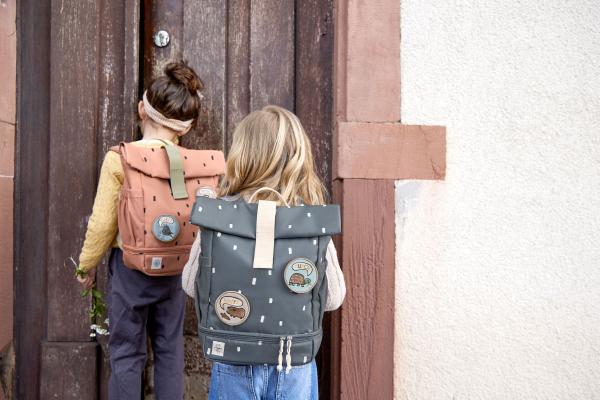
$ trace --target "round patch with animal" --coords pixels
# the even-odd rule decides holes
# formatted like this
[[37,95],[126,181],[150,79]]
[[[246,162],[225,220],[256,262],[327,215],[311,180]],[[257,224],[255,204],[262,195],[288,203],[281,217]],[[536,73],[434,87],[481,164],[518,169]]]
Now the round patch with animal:
[[173,241],[178,235],[180,231],[180,226],[178,221],[176,217],[172,215],[165,214],[157,217],[154,221],[152,227],[152,231],[154,235],[159,241],[167,243]]
[[212,187],[208,186],[203,186],[199,188],[198,188],[196,192],[196,196],[208,197],[209,198],[215,199],[217,196],[215,191]]
[[318,272],[317,268],[313,262],[305,258],[297,258],[290,261],[286,266],[284,270],[284,280],[287,287],[292,291],[296,293],[309,293],[314,287],[318,280]]
[[246,321],[250,312],[250,304],[245,295],[235,291],[225,291],[218,296],[214,305],[215,311],[219,319],[224,323],[231,326],[240,325]]

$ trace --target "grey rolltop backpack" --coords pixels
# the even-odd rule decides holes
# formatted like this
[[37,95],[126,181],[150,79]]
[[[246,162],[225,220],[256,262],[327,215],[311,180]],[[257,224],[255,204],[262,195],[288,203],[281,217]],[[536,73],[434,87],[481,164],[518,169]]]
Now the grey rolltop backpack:
[[260,200],[256,203],[247,202],[242,199],[231,201],[200,196],[196,200],[190,221],[201,228],[201,252],[195,284],[195,303],[199,324],[199,334],[205,356],[212,360],[233,364],[276,364],[281,371],[285,358],[286,372],[293,366],[310,363],[319,349],[322,338],[322,320],[327,297],[326,268],[326,250],[332,235],[341,232],[340,210],[338,205],[296,206],[276,206],[276,202]]

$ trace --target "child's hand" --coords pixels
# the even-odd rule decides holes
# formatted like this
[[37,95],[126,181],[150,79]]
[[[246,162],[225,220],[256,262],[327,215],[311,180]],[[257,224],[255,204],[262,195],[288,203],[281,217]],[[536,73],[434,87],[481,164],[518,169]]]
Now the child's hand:
[[76,274],[77,279],[86,290],[87,290],[91,289],[95,282],[95,274],[96,270],[95,268],[91,268],[91,269],[85,272],[80,272]]

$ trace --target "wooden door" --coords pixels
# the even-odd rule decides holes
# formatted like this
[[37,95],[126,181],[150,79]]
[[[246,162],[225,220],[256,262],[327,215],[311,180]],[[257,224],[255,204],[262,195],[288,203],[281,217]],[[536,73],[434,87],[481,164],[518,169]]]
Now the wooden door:
[[[85,305],[80,298],[70,270],[64,266],[65,257],[78,255],[93,201],[99,168],[108,147],[122,140],[131,140],[136,134],[135,108],[144,88],[169,60],[184,58],[195,68],[206,85],[203,111],[197,129],[185,137],[184,143],[187,147],[228,149],[235,124],[246,114],[267,104],[277,104],[297,112],[311,138],[320,176],[331,188],[332,55],[333,45],[332,0],[134,0],[130,1],[56,0],[49,2],[22,0],[19,6],[19,114],[17,154],[15,281],[16,308],[22,312],[16,314],[17,399],[58,398],[105,398],[108,373],[105,340],[90,341]],[[186,354],[186,390],[198,400],[206,392],[210,371],[198,345],[195,316],[189,304],[185,326]],[[330,364],[329,333],[327,329],[319,359],[321,398],[329,398]],[[159,28],[170,33],[170,44],[162,49],[153,45],[152,36]],[[106,290],[106,262],[98,268],[99,287]],[[147,373],[146,394],[152,394],[151,377]]]

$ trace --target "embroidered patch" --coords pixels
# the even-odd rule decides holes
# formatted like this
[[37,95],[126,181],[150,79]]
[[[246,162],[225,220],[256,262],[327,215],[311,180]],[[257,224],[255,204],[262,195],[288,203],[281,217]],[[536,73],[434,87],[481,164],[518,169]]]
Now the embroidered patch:
[[212,343],[212,347],[211,351],[212,355],[217,356],[221,356],[221,358],[224,354],[225,344],[224,342],[214,341]]
[[219,295],[215,303],[215,311],[219,319],[224,323],[231,326],[240,325],[246,321],[250,312],[250,304],[245,295],[235,291],[226,291]]
[[173,241],[178,235],[180,231],[179,223],[176,217],[172,215],[165,214],[157,217],[153,222],[152,231],[154,235],[159,241],[167,243]]
[[318,277],[318,270],[313,262],[305,258],[297,258],[290,261],[286,266],[284,270],[284,280],[287,287],[292,291],[296,293],[307,293],[311,291],[317,283]]
[[212,198],[212,199],[216,198],[216,193],[212,187],[208,186],[203,186],[199,188],[198,188],[196,192],[196,196]]

